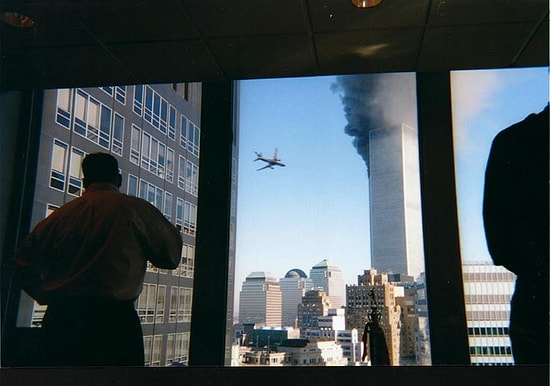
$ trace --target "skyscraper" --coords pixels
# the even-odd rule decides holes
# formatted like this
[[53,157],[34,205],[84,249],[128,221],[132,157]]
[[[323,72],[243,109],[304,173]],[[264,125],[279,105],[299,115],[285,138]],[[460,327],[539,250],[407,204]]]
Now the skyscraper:
[[[109,152],[117,158],[123,178],[121,192],[146,199],[158,208],[180,231],[184,242],[182,260],[179,267],[174,271],[160,270],[148,264],[143,290],[136,303],[144,335],[146,366],[166,366],[174,361],[186,363],[188,354],[194,271],[200,140],[201,84],[168,84],[44,90],[39,155],[32,220],[33,226],[58,207],[80,195],[83,189],[79,165],[87,152]],[[39,326],[44,309],[27,296],[23,295],[19,315],[19,326]]]
[[298,305],[302,302],[302,298],[308,290],[313,289],[313,283],[301,269],[292,269],[286,273],[284,278],[279,279],[279,282],[282,295],[282,327],[296,327],[297,323],[297,315]]
[[248,323],[253,323],[259,326],[277,327],[281,327],[281,310],[282,296],[279,283],[273,276],[265,272],[253,272],[248,275],[243,283],[240,294],[239,313],[239,321],[241,324]]
[[332,265],[325,259],[320,262],[311,268],[310,273],[310,277],[315,288],[320,288],[324,290],[327,295],[331,305],[331,308],[339,308],[345,306],[345,285],[340,268]]
[[417,277],[424,269],[421,210],[419,160],[417,131],[413,127],[403,124],[399,128],[385,129],[385,128],[369,130],[369,169],[371,249],[371,266],[381,272],[400,273]]

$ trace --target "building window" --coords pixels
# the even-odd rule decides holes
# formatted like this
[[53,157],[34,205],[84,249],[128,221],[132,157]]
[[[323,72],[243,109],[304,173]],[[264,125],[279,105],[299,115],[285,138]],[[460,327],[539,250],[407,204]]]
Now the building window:
[[175,141],[176,133],[176,110],[171,104],[169,107],[168,128],[168,138],[174,141]]
[[81,168],[81,164],[83,159],[86,153],[74,147],[71,150],[71,156],[69,168],[69,178],[68,193],[76,196],[80,196],[82,191],[82,180],[80,172]]
[[172,201],[172,194],[168,192],[165,192],[165,196],[163,213],[166,218],[170,221],[171,221]]
[[101,111],[99,133],[99,139],[98,141],[99,145],[107,149],[109,149],[110,144],[111,140],[111,125],[112,113],[111,109],[101,104]]
[[168,106],[169,106],[166,100],[162,98],[161,97],[160,106],[160,113],[159,130],[164,134],[168,133],[167,132],[168,122]]
[[168,147],[166,150],[166,181],[170,183],[173,183],[174,171],[174,159],[175,155],[174,150]]
[[174,361],[174,357],[175,339],[175,333],[167,334],[166,358],[165,356],[165,366],[167,366],[171,365]]
[[103,87],[100,87],[101,91],[102,90],[110,96],[113,96],[113,87],[111,86],[107,86]]
[[115,89],[115,100],[124,105],[125,105],[126,99],[126,86],[116,86]]
[[137,309],[138,315],[142,324],[149,324],[155,322],[155,315],[157,296],[157,285],[155,284],[145,283],[143,286],[143,290],[138,298],[137,305]]
[[150,153],[151,135],[144,131],[143,130],[142,136],[141,157],[141,168],[142,168],[149,171],[151,162],[150,159]]
[[195,247],[191,245],[187,244],[183,244],[182,251],[182,257],[180,265],[180,275],[183,277],[193,278],[194,274]]
[[191,322],[192,297],[192,288],[183,287],[179,287],[178,295],[178,313],[177,322]]
[[66,170],[68,145],[56,139],[55,138],[53,146],[50,176],[50,187],[51,187],[57,190],[64,191],[65,187],[66,175]]
[[114,116],[113,132],[111,150],[112,148],[112,153],[118,155],[122,157],[123,153],[124,126],[125,121],[124,117],[117,113],[115,113]]
[[197,126],[190,122],[189,121],[188,130],[188,150],[193,154],[198,157],[199,156],[200,144],[200,130]]
[[56,122],[65,127],[70,129],[71,125],[71,111],[72,105],[71,107],[72,91],[69,89],[59,89],[57,92],[57,107]]
[[141,117],[143,113],[143,85],[136,85],[134,88],[134,92],[133,111],[140,117]]
[[184,218],[183,225],[183,233],[190,234],[188,235],[194,236],[195,234],[196,228],[197,206],[188,202],[185,202]]
[[176,219],[175,223],[179,230],[181,231],[183,223],[184,202],[184,200],[178,197],[176,200]]
[[184,149],[188,148],[187,147],[187,130],[188,122],[187,118],[183,115],[181,115],[180,138],[180,146]]
[[186,183],[186,192],[187,192],[197,197],[198,191],[198,166],[191,162],[192,161],[187,160],[185,181]]
[[128,176],[128,195],[137,197],[138,195],[138,177],[130,174]]
[[156,323],[164,323],[164,319],[166,302],[166,286],[164,285],[159,285],[156,300],[156,312],[155,319]]
[[176,322],[177,320],[178,298],[179,300],[179,287],[175,286],[172,286],[170,292],[170,301],[169,318],[169,322],[172,323]]
[[76,92],[75,100],[74,123],[74,131],[82,136],[86,137],[87,115],[87,105],[88,95],[81,90],[79,88]]
[[159,367],[160,365],[162,348],[162,344],[163,336],[161,335],[155,335],[153,338],[153,347],[150,366],[155,367]]
[[152,354],[152,348],[153,336],[144,336],[144,364],[146,366],[150,366],[151,362]]
[[165,210],[163,207],[164,201],[164,191],[160,188],[149,182],[141,178],[140,182],[139,197],[147,201],[156,207],[161,211]]
[[178,188],[183,189],[181,190],[185,189],[185,179],[186,167],[185,169],[186,162],[185,158],[181,155],[180,154],[178,161],[178,179],[177,184]]
[[139,162],[141,153],[140,148],[141,150],[141,131],[137,126],[133,125],[132,124],[131,140],[130,147],[131,145],[130,152],[130,161],[135,164],[139,166]]

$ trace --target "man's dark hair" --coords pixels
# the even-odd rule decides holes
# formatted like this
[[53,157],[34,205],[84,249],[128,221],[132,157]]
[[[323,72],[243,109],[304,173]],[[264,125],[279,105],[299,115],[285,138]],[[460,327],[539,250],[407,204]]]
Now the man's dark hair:
[[110,154],[97,152],[89,154],[84,158],[81,165],[84,178],[84,185],[87,186],[97,182],[106,182],[118,184],[120,177],[117,159]]

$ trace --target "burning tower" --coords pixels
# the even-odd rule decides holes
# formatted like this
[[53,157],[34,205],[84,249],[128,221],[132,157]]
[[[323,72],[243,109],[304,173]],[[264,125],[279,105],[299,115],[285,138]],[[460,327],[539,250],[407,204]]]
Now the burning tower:
[[422,234],[418,140],[416,126],[415,89],[414,76],[410,74],[371,74],[367,75],[339,77],[334,88],[340,92],[347,120],[346,133],[353,137],[355,147],[366,163],[369,175],[371,256],[371,266],[381,272],[391,272],[417,276],[424,270]]

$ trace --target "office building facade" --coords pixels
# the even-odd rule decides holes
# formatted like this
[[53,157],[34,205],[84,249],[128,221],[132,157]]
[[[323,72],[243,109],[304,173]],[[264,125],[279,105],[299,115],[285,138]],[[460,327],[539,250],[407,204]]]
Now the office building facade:
[[315,288],[319,288],[324,290],[330,302],[331,308],[339,308],[345,306],[345,286],[341,270],[339,267],[330,264],[329,260],[325,259],[320,262],[311,268],[310,273],[310,277]]
[[253,272],[248,275],[243,283],[240,294],[239,311],[239,324],[245,324],[254,323],[256,326],[281,327],[281,316],[282,296],[279,283],[271,274],[264,272]]
[[279,282],[282,295],[282,327],[296,327],[298,318],[298,305],[302,302],[302,298],[308,290],[313,289],[313,283],[302,270],[296,269],[292,269],[286,273],[284,278],[279,279]]
[[346,285],[346,292],[347,303],[346,312],[346,328],[349,330],[356,329],[363,333],[365,326],[371,319],[370,315],[373,310],[374,305],[379,313],[379,323],[384,333],[388,350],[391,365],[400,365],[401,321],[401,308],[396,302],[396,296],[401,293],[402,288],[396,287],[388,281],[387,273],[379,273],[374,269],[370,270],[365,270],[363,275],[359,275],[357,285]]
[[[80,163],[87,153],[108,152],[117,158],[123,179],[121,192],[147,200],[157,207],[180,231],[184,245],[180,266],[172,271],[158,269],[148,264],[142,293],[136,301],[136,308],[142,324],[145,347],[145,364],[149,366],[165,366],[174,362],[187,363],[193,287],[199,164],[201,84],[175,84],[126,86],[44,90],[39,157],[31,226],[35,225],[58,207],[82,194],[83,190]],[[44,308],[24,294],[18,316],[18,326],[40,326]]]
[[510,301],[514,291],[515,283],[515,275],[501,266],[496,266],[489,263],[472,263],[463,265],[463,277],[470,357],[472,365],[510,365],[514,364],[509,334]]
[[424,263],[422,229],[418,140],[417,131],[412,127],[402,123],[401,127],[389,129],[374,129],[369,131],[369,177],[370,209],[371,267],[381,272],[406,274],[416,277],[424,270]]

